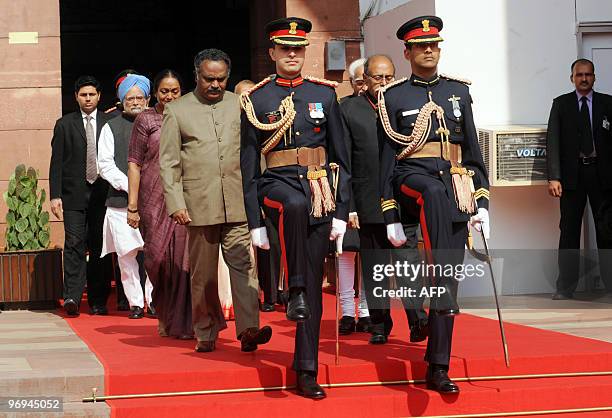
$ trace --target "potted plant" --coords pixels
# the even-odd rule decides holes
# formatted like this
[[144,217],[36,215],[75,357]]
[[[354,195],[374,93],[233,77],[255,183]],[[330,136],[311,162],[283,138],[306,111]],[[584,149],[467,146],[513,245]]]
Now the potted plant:
[[34,168],[19,164],[9,179],[8,190],[4,192],[3,197],[8,209],[6,216],[5,249],[0,254],[0,303],[5,308],[53,308],[61,297],[63,285],[62,254],[60,248],[49,248],[50,234],[49,213],[42,208],[46,198],[46,191],[38,188],[38,173]]

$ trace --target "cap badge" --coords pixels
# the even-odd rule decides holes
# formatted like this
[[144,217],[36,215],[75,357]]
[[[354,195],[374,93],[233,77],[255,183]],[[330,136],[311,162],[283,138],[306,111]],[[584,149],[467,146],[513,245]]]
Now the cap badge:
[[422,21],[423,28],[423,32],[429,32],[430,30],[430,26],[429,28],[430,21],[426,19]]
[[297,31],[296,31],[298,24],[295,22],[290,22],[289,27],[290,25],[289,34],[293,35],[297,34]]

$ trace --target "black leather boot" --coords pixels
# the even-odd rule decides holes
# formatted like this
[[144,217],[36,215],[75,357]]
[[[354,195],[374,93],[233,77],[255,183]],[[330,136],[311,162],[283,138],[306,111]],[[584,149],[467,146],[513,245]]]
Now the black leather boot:
[[318,384],[316,380],[316,376],[315,372],[305,371],[297,371],[297,379],[296,386],[297,394],[303,396],[307,398],[316,399],[322,399],[326,397],[326,394],[322,387]]
[[310,309],[307,303],[305,290],[301,288],[295,288],[291,289],[288,303],[287,308],[286,316],[288,320],[298,322],[304,321],[310,318],[311,314]]
[[446,367],[439,365],[433,364],[429,364],[426,375],[427,388],[438,392],[444,394],[448,394],[459,393],[459,388],[448,376],[447,372]]

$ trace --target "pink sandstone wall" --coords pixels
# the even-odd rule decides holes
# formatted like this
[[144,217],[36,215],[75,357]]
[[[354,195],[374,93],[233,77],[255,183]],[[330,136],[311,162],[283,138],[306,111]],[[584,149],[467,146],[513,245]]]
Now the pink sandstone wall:
[[[6,192],[9,177],[17,164],[24,163],[40,171],[40,185],[48,191],[48,173],[52,132],[56,119],[61,116],[61,74],[59,0],[0,0],[0,84],[2,96],[0,103],[0,193]],[[9,44],[9,32],[38,32],[38,44]],[[52,222],[51,244],[63,244],[63,229],[60,222]],[[4,247],[5,216],[7,209],[4,200],[0,198],[0,248]],[[48,201],[45,206],[49,211]]]

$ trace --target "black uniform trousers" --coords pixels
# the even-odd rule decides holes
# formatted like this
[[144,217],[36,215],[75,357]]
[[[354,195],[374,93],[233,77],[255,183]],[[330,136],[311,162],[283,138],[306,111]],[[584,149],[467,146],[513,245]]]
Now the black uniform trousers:
[[318,372],[318,350],[321,318],[322,314],[322,287],[324,262],[328,249],[330,222],[314,225],[309,224],[309,214],[307,198],[302,192],[280,181],[276,181],[259,187],[258,192],[266,217],[270,219],[279,231],[281,250],[281,262],[284,266],[289,288],[300,287],[305,289],[307,302],[311,312],[310,319],[297,324],[294,355],[293,370]]
[[[449,196],[448,191],[441,179],[422,174],[412,173],[401,180],[397,194],[402,209],[410,211],[419,217],[424,241],[425,248],[434,250],[433,257],[433,262],[438,265],[456,265],[462,263],[468,230],[466,222],[453,222],[451,216],[455,209],[449,205],[454,204],[454,196]],[[436,307],[443,308],[448,308],[450,303],[455,303],[458,282],[452,278],[437,278],[433,285],[447,287],[447,295],[452,296],[451,302],[437,298],[431,300],[428,320],[429,328],[429,336],[425,358],[426,362],[448,366],[450,359],[454,321],[453,316],[441,316],[436,313]]]
[[[384,291],[389,290],[389,280],[375,281],[372,274],[374,264],[387,264],[392,261],[392,255],[389,250],[393,248],[388,240],[386,233],[386,226],[382,224],[361,224],[359,230],[360,246],[362,265],[362,278],[366,294],[372,327],[371,333],[389,335],[393,326],[389,298],[375,297],[374,288],[379,287]],[[428,317],[422,307],[423,299],[416,299],[401,298],[410,326],[416,325]],[[407,246],[412,250],[417,248],[416,225],[407,225],[405,229],[407,237]],[[410,286],[410,284],[398,281],[396,286]]]
[[257,265],[259,285],[263,293],[263,302],[271,304],[282,302],[277,300],[278,288],[281,264],[280,262],[281,254],[278,232],[276,226],[266,217],[265,222],[270,245],[270,250],[264,250],[257,247]]
[[[103,224],[106,210],[105,201],[107,196],[108,184],[99,178],[94,184],[88,186],[88,209],[76,210],[63,210],[65,240],[64,247],[64,286],[63,295],[64,299],[74,299],[76,303],[80,305],[85,284],[87,284],[87,298],[89,306],[105,306],[110,292],[111,267],[112,261],[109,255],[101,258]],[[87,251],[89,251],[89,261],[85,260]]]
[[[556,285],[557,292],[569,296],[575,291],[579,281],[580,247],[582,221],[587,199],[588,198],[596,226],[598,222],[598,211],[606,197],[597,172],[597,163],[586,165],[579,163],[577,188],[572,190],[564,188],[560,199],[560,233],[558,263],[559,269],[559,274]],[[600,276],[606,287],[607,291],[612,291],[612,262],[609,251],[600,251],[599,259],[600,267]],[[602,236],[597,228],[596,240],[599,251],[612,248],[611,243]]]

